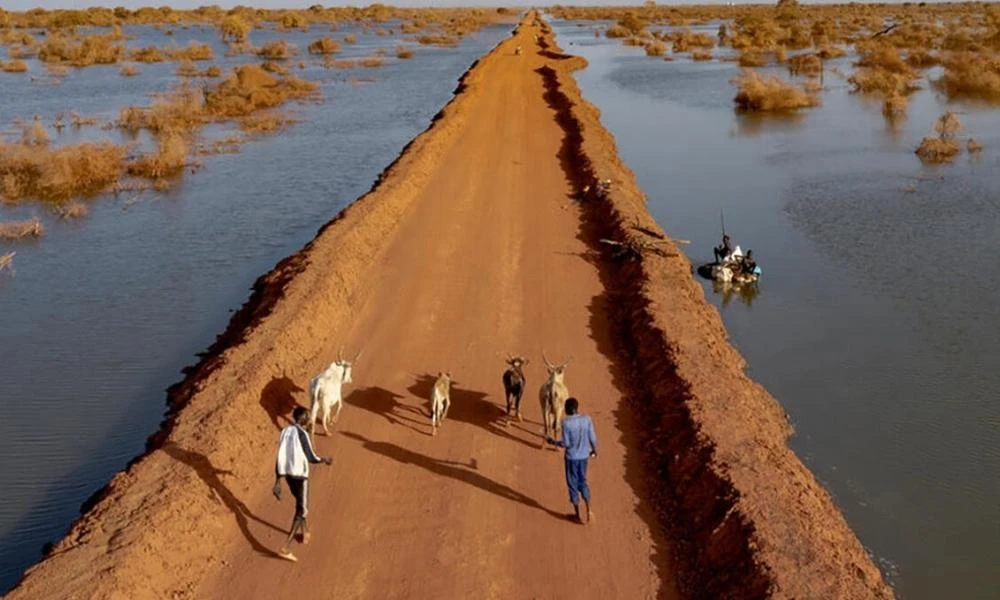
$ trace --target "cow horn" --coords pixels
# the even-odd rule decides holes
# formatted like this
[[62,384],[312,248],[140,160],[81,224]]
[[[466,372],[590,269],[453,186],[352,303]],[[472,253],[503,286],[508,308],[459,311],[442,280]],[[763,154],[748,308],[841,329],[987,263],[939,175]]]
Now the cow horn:
[[338,350],[337,361],[338,362],[343,362],[343,347],[339,347],[341,348]]
[[558,368],[551,364],[551,363],[547,358],[543,349],[542,354],[543,360],[548,368],[553,370]]

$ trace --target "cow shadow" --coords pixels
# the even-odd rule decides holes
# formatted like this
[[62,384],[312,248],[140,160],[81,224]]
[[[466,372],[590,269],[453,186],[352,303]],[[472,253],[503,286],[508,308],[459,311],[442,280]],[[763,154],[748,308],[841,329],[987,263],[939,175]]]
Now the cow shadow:
[[[488,400],[488,393],[462,388],[458,382],[453,381],[450,394],[451,403],[446,420],[466,423],[483,429],[491,433],[529,447],[536,448],[534,444],[510,433],[509,422],[505,409],[499,405]],[[431,414],[430,403],[431,392],[438,376],[427,374],[416,376],[414,382],[406,389],[413,395],[423,400],[428,420]],[[530,433],[525,429],[519,427],[516,429]],[[536,434],[540,440],[543,436]]]
[[290,415],[293,409],[299,405],[294,397],[295,393],[304,391],[295,382],[286,376],[272,378],[262,389],[259,403],[268,415],[275,428],[280,430],[285,425],[291,424]]
[[415,466],[435,474],[466,483],[494,495],[546,513],[561,520],[569,520],[568,515],[554,511],[543,506],[535,500],[508,486],[493,480],[479,473],[474,461],[468,465],[454,461],[435,459],[388,442],[374,441],[354,432],[343,432],[343,436],[360,442],[363,448],[401,463]]
[[413,416],[424,416],[419,408],[402,404],[398,400],[405,397],[382,387],[372,386],[354,390],[344,398],[344,403],[373,413],[384,418],[391,424],[404,426],[418,433],[430,435],[430,430],[426,431],[417,427],[428,423],[422,419],[418,420]]
[[216,468],[206,456],[197,452],[185,449],[172,442],[168,442],[161,448],[165,453],[180,462],[190,467],[233,515],[242,534],[256,552],[266,556],[277,557],[276,553],[262,544],[251,531],[249,524],[251,520],[273,530],[285,533],[284,529],[260,518],[253,514],[244,502],[237,498],[222,480],[222,476],[231,475],[231,471]]

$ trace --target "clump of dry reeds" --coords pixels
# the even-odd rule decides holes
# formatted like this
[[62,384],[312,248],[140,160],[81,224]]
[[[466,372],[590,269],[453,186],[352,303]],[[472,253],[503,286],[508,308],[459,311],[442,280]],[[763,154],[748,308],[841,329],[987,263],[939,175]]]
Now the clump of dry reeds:
[[56,212],[60,218],[69,219],[81,218],[85,216],[90,212],[87,206],[81,202],[70,202],[68,203],[61,204],[57,207]]
[[40,238],[44,233],[44,227],[41,221],[37,216],[29,220],[0,223],[0,240],[4,240],[11,241],[29,237]]
[[818,105],[818,96],[808,93],[805,89],[785,81],[775,76],[765,76],[751,70],[744,70],[734,82],[738,87],[738,92],[734,99],[738,109],[745,111],[789,111]]
[[969,138],[967,141],[967,150],[970,154],[974,154],[978,153],[982,151],[984,147],[983,145],[973,138]]
[[397,46],[396,51],[396,57],[400,59],[411,59],[414,55],[414,51],[407,48],[403,46]]
[[239,120],[239,126],[241,130],[247,133],[268,133],[283,129],[297,122],[288,116],[274,113],[266,113],[262,114],[250,115],[243,117]]
[[13,259],[16,253],[11,251],[4,254],[0,255],[0,273],[6,272],[12,275],[14,273],[13,266]]
[[367,57],[359,60],[359,64],[363,67],[368,68],[377,68],[383,66],[384,62],[384,59],[380,57]]
[[746,50],[741,52],[738,58],[738,64],[742,67],[760,67],[768,64],[768,60],[764,53],[754,50]]
[[249,34],[252,29],[252,25],[238,15],[230,15],[221,21],[218,27],[222,41],[240,44],[247,42]]
[[28,65],[23,60],[16,59],[8,61],[0,61],[0,71],[11,73],[22,73],[28,71]]
[[419,44],[426,45],[434,45],[448,47],[456,46],[458,43],[458,39],[452,36],[443,34],[436,35],[420,35],[416,40]]
[[653,40],[645,45],[645,52],[647,56],[661,57],[665,55],[667,51],[667,47],[665,43],[659,40]]
[[188,144],[180,133],[174,132],[167,132],[159,137],[156,151],[141,156],[129,162],[126,167],[127,171],[130,175],[151,179],[158,179],[181,172],[187,161]]
[[895,121],[905,117],[908,105],[908,100],[907,96],[897,94],[893,94],[886,97],[883,103],[882,112],[885,118],[891,121]]
[[123,65],[119,71],[120,75],[127,77],[131,77],[139,75],[140,71],[135,65],[127,64]]
[[207,110],[214,115],[222,117],[235,117],[247,115],[258,110],[276,107],[289,99],[302,98],[313,95],[319,87],[315,84],[293,76],[277,79],[255,65],[243,65],[236,68],[233,73],[216,87],[205,90],[204,97]]
[[97,64],[113,64],[119,62],[124,57],[125,47],[114,39],[112,35],[100,34],[87,35],[80,38],[75,38],[62,33],[57,33],[46,36],[45,41],[39,46],[38,57],[42,62],[51,63],[66,63],[72,66],[81,67]]
[[964,128],[955,113],[949,111],[943,114],[935,121],[934,130],[937,136],[925,136],[915,152],[922,161],[936,163],[951,161],[960,151],[960,146],[955,136]]
[[340,44],[328,36],[314,40],[308,47],[308,51],[310,54],[323,55],[331,55],[339,51],[340,51]]
[[297,53],[297,49],[284,40],[275,40],[266,43],[257,50],[257,55],[270,60],[284,60],[292,57]]
[[157,133],[172,131],[192,131],[203,125],[206,119],[203,96],[200,90],[183,86],[166,93],[155,95],[151,107],[146,108],[131,106],[121,109],[118,124],[125,129],[134,131],[145,129]]
[[823,68],[823,62],[817,55],[808,53],[792,56],[787,62],[789,73],[794,76],[803,75],[813,77],[819,76],[822,72]]
[[169,55],[171,59],[177,61],[204,61],[214,59],[214,53],[211,45],[191,41],[187,46],[179,48],[169,49]]
[[0,141],[0,193],[8,200],[27,198],[58,201],[95,193],[117,180],[121,174],[125,151],[124,147],[105,142],[76,144],[52,149],[46,145],[14,144]]
[[349,34],[344,37],[344,43],[349,44],[353,44],[357,43],[357,38],[355,34]]
[[692,54],[692,59],[695,61],[703,61],[712,60],[713,56],[710,50],[695,50]]
[[165,52],[161,49],[154,46],[133,49],[129,54],[129,60],[141,63],[158,63],[166,61],[168,58]]
[[939,79],[935,81],[935,85],[944,91],[949,98],[972,98],[990,101],[1000,101],[1000,58],[966,53],[950,55],[944,62],[945,72]]

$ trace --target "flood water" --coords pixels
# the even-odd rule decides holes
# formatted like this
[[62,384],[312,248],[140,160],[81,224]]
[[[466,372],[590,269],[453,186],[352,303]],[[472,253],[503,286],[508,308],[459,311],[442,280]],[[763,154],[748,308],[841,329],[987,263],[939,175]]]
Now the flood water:
[[[1000,109],[949,103],[927,88],[912,97],[908,120],[895,132],[885,126],[880,103],[849,93],[847,81],[827,71],[821,106],[790,120],[745,118],[733,112],[735,62],[655,59],[616,40],[596,39],[589,28],[555,20],[560,46],[591,63],[576,75],[585,97],[600,108],[603,122],[616,137],[619,151],[647,194],[649,210],[672,236],[694,241],[683,249],[695,264],[709,261],[720,236],[720,208],[735,242],[753,250],[764,273],[755,298],[718,294],[706,283],[706,297],[719,308],[732,339],[748,361],[750,375],[765,386],[788,411],[797,431],[790,444],[829,490],[902,599],[996,598],[1000,587],[1000,379],[1000,262],[994,257],[1000,241]],[[955,109],[969,132],[986,146],[979,158],[964,153],[949,166],[923,167],[913,151],[939,114]],[[850,74],[850,56],[827,64]]]
[[[140,452],[162,418],[166,389],[227,324],[231,312],[242,304],[254,279],[313,237],[320,225],[365,191],[408,141],[428,126],[432,117],[449,99],[463,71],[510,32],[509,25],[496,25],[466,38],[457,49],[410,45],[417,55],[402,62],[393,55],[400,38],[382,37],[345,26],[335,33],[315,26],[312,32],[252,32],[254,44],[280,37],[298,45],[308,66],[300,72],[297,58],[290,62],[296,75],[322,83],[323,102],[299,105],[293,110],[301,123],[282,133],[244,145],[238,154],[203,157],[204,168],[167,193],[101,198],[90,204],[90,215],[78,221],[59,221],[38,204],[0,205],[0,222],[37,215],[45,221],[46,236],[36,243],[0,244],[0,251],[16,250],[16,277],[0,276],[0,474],[4,495],[0,508],[0,594],[16,582],[23,570],[39,558],[42,544],[58,539],[77,515],[81,503]],[[46,78],[39,63],[29,60],[29,74],[0,74],[0,125],[7,129],[14,118],[29,120],[37,112],[50,124],[56,113],[73,111],[110,121],[128,104],[149,105],[148,93],[165,91],[179,80],[173,74],[178,63],[139,65],[139,77],[121,78],[118,65],[72,70],[60,86],[31,83],[28,75]],[[345,45],[335,59],[370,56],[377,47],[388,50],[384,68],[328,70],[304,53],[309,41],[325,34],[339,40],[349,32],[358,35],[357,45]],[[227,58],[214,30],[174,28],[174,37],[150,28],[132,28],[130,47],[201,41],[214,45],[217,59],[198,66],[259,62],[249,56]],[[56,143],[83,138],[118,138],[98,128],[67,129]],[[226,136],[225,128],[212,127],[214,135]]]

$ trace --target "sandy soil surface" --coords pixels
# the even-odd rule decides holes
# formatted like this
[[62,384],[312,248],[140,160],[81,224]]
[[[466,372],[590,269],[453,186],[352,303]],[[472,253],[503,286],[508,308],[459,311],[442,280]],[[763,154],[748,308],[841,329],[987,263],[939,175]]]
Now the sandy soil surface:
[[[743,375],[743,365],[681,255],[619,264],[608,259],[596,239],[624,235],[636,221],[658,234],[594,109],[582,101],[570,74],[581,62],[561,54],[543,25],[531,18],[471,70],[431,129],[416,139],[369,193],[327,225],[312,243],[257,282],[253,296],[202,361],[170,393],[171,415],[147,453],[94,497],[69,533],[8,597],[13,598],[291,597],[299,593],[332,598],[458,598],[883,597],[891,594],[827,495],[784,444],[790,430],[776,402]],[[276,438],[295,403],[305,404],[308,379],[336,357],[341,345],[351,354],[364,348],[333,436],[316,438],[319,453],[335,457],[333,467],[314,466],[310,501],[311,543],[297,548],[297,565],[274,557],[291,519],[292,499],[277,502],[270,494]],[[566,382],[595,421],[602,449],[590,468],[597,521],[587,527],[570,522],[560,453],[540,448],[541,350],[558,362],[573,356]],[[503,414],[502,357],[507,351],[529,355],[523,422],[508,422]],[[445,369],[457,379],[450,418],[432,438],[426,401],[432,377]],[[608,201],[578,201],[583,184],[597,175],[614,177],[617,187]]]

